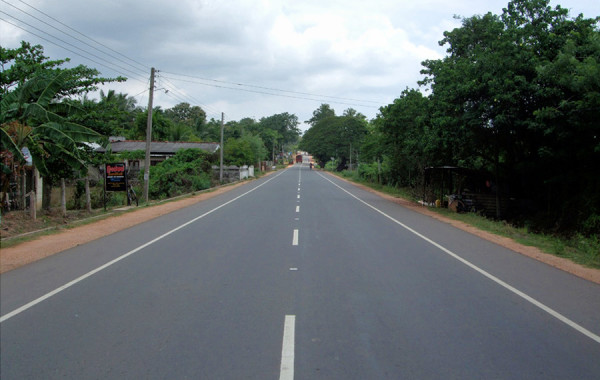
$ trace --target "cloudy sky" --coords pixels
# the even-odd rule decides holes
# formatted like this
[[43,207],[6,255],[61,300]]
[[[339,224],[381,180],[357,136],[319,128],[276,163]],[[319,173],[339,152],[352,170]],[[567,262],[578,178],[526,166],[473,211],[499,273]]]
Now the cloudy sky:
[[[219,119],[223,111],[226,120],[255,119],[285,112],[296,114],[301,122],[308,120],[321,103],[329,103],[339,115],[347,108],[353,108],[371,118],[375,118],[379,107],[391,103],[406,87],[417,88],[422,60],[442,58],[446,50],[437,44],[444,32],[460,25],[453,15],[468,16],[490,12],[500,14],[509,0],[368,0],[101,0],[0,0],[0,42],[3,47],[17,47],[21,40],[43,45],[47,56],[53,59],[69,57],[75,65],[80,63],[99,69],[104,76],[122,75],[130,78],[125,84],[111,84],[108,88],[134,96],[140,105],[147,106],[150,67],[158,69],[154,105],[165,109],[183,101],[202,107],[211,118]],[[580,13],[589,18],[600,15],[600,0],[552,0],[551,4],[569,8],[573,17]]]

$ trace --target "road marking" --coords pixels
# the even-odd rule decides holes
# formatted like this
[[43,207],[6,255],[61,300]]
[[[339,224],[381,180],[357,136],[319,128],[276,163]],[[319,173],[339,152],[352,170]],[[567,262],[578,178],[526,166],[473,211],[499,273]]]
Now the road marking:
[[295,335],[295,315],[286,315],[284,325],[280,371],[280,380],[293,380],[294,376],[294,357]]
[[298,271],[298,268],[294,267],[288,269],[291,271]]
[[300,206],[296,206],[296,213],[298,213],[300,208]]
[[298,194],[297,197],[297,199],[300,199],[300,194]]
[[299,186],[298,191],[299,193],[301,190]]
[[562,322],[600,344],[600,336],[595,334],[563,315],[530,296],[507,283],[448,249],[439,244],[389,215],[351,193],[320,173],[317,173],[322,177],[352,197],[410,232],[441,250],[443,252],[476,271],[501,286],[539,308],[552,316]]
[[298,244],[299,235],[299,231],[298,229],[294,229],[293,234],[293,239],[292,244],[293,246],[297,246]]
[[249,194],[273,180],[285,172],[285,170],[252,189],[226,202],[203,214],[169,231],[146,243],[141,245],[134,249],[77,278],[30,302],[0,317],[0,323],[1,323],[19,314],[53,296],[61,292],[120,261],[149,246],[164,238],[185,227],[234,202],[243,197]]

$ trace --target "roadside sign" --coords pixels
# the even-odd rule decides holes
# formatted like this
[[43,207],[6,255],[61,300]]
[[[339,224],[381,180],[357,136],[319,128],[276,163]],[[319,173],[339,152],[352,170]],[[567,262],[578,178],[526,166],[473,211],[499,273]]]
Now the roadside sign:
[[21,151],[26,162],[26,165],[30,166],[33,164],[32,159],[32,157],[29,149],[27,148],[29,147],[23,147],[21,150]]
[[126,168],[125,163],[112,163],[110,164],[106,164],[105,177],[105,191],[127,191],[126,172]]

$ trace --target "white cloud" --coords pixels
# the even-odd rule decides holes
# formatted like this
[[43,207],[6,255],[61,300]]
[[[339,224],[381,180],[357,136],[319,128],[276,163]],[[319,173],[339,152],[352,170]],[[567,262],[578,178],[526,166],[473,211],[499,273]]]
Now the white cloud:
[[[138,79],[108,86],[132,95],[145,91],[150,65],[162,71],[288,90],[347,98],[382,101],[382,105],[392,101],[407,87],[417,87],[423,60],[443,57],[444,48],[437,45],[444,32],[460,25],[459,21],[452,19],[454,14],[468,16],[489,12],[500,13],[509,0],[476,1],[472,0],[421,0],[417,2],[406,0],[259,0],[202,0],[184,0],[176,2],[157,0],[63,0],[59,2],[23,0],[79,31],[142,63],[146,67],[134,70]],[[351,105],[334,103],[332,98],[323,98],[319,101],[282,97],[219,88],[182,81],[171,81],[180,96],[158,92],[155,104],[168,108],[184,99],[191,103],[200,103],[210,109],[208,113],[220,118],[220,110],[232,118],[254,117],[258,118],[282,112],[296,113],[301,121],[307,120],[321,102],[328,102],[340,113]],[[3,47],[16,47],[21,39],[44,45],[47,55],[54,59],[72,57],[74,62],[98,68],[106,75],[116,75],[114,58],[105,58],[106,65],[101,67],[64,49],[33,36],[0,21],[0,41]],[[564,6],[589,17],[600,14],[600,5],[584,0],[563,0]],[[0,2],[1,10],[14,15],[52,34],[60,33]],[[373,118],[378,109],[358,106],[359,102],[354,102],[356,109]],[[19,2],[13,4],[42,19],[47,18]],[[86,49],[91,49],[63,34],[62,38]],[[148,99],[140,95],[140,104],[145,105]],[[309,96],[287,93],[300,98]],[[66,28],[47,20],[61,29]]]

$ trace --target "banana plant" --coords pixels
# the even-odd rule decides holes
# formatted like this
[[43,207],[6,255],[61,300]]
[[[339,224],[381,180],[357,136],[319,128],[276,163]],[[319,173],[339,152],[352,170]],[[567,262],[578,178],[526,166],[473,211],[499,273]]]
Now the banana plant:
[[[0,102],[0,114],[2,150],[11,152],[16,160],[23,161],[21,149],[28,146],[34,164],[43,176],[49,175],[47,168],[46,161],[51,158],[59,158],[79,169],[85,166],[79,147],[83,142],[95,142],[106,146],[107,140],[104,136],[84,126],[68,121],[63,115],[68,115],[74,111],[75,105],[57,101],[59,91],[64,88],[68,73],[63,71],[58,73],[46,73],[38,75],[22,84],[10,93],[5,95]],[[51,157],[57,154],[61,157]]]

